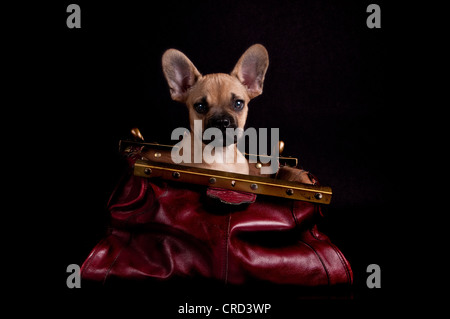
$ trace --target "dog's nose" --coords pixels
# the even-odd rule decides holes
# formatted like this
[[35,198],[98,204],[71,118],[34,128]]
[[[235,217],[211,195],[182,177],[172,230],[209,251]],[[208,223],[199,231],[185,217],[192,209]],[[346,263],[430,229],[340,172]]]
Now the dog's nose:
[[214,118],[210,120],[209,126],[218,128],[222,130],[228,128],[233,128],[234,126],[231,119],[227,117],[220,117],[218,118]]
[[230,126],[230,120],[226,118],[225,118],[218,120],[217,123],[219,126],[226,128]]

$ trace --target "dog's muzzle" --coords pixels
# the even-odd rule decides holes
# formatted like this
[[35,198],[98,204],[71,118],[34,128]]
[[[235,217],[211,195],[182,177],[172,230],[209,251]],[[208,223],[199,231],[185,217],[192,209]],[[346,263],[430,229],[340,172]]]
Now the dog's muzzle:
[[221,133],[220,136],[214,135],[210,141],[214,141],[218,145],[229,146],[229,145],[237,143],[238,138],[237,125],[233,117],[227,114],[222,114],[224,115],[214,116],[209,119],[206,124],[205,130],[209,128],[215,128],[219,129]]

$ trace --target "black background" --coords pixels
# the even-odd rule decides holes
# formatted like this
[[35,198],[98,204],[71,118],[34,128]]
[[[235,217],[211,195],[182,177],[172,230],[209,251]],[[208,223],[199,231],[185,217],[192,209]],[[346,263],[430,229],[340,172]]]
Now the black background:
[[[252,44],[261,43],[268,49],[270,62],[262,94],[250,103],[247,127],[280,127],[280,137],[286,144],[284,155],[298,157],[302,166],[316,175],[322,184],[333,188],[332,204],[324,208],[325,217],[318,226],[346,256],[353,268],[355,284],[347,298],[337,300],[304,298],[291,300],[288,309],[319,303],[356,307],[361,304],[373,307],[395,295],[394,287],[395,279],[391,241],[398,207],[393,204],[392,196],[395,179],[398,128],[395,122],[397,106],[392,98],[393,64],[393,14],[388,4],[378,0],[382,13],[382,29],[369,29],[366,25],[368,1],[321,1],[165,1],[161,3],[77,1],[81,8],[81,29],[68,29],[66,24],[68,0],[44,5],[45,19],[39,18],[33,28],[29,49],[31,77],[26,78],[36,89],[24,94],[35,95],[40,104],[26,115],[39,122],[31,134],[39,133],[38,150],[44,149],[43,178],[54,187],[39,198],[47,214],[36,221],[52,229],[41,234],[47,240],[44,250],[48,253],[46,286],[60,298],[78,305],[92,304],[92,297],[108,296],[109,291],[91,292],[89,287],[71,290],[66,287],[66,265],[83,263],[90,251],[105,233],[108,221],[106,202],[120,175],[120,158],[117,152],[118,140],[128,136],[131,127],[139,127],[147,141],[169,142],[172,130],[177,127],[188,127],[187,109],[182,105],[172,101],[161,69],[161,56],[167,48],[176,48],[185,53],[202,73],[230,72],[242,53]],[[382,289],[366,288],[366,266],[377,263],[382,269]],[[147,300],[150,307],[162,308],[157,292],[139,288],[139,296]],[[187,289],[166,310],[169,316],[194,293]],[[247,303],[246,295],[235,301]],[[217,302],[225,298],[219,294]],[[279,309],[287,306],[281,302]],[[276,298],[268,293],[267,298]]]

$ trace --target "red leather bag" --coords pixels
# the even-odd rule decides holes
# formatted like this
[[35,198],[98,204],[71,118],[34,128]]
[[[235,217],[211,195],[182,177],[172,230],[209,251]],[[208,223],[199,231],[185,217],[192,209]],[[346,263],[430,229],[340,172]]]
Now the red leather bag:
[[[81,275],[83,279],[104,282],[114,278],[162,280],[199,277],[222,281],[231,284],[242,284],[248,282],[264,282],[304,286],[328,286],[352,283],[353,275],[349,264],[339,249],[330,242],[329,238],[317,230],[315,219],[320,213],[320,206],[313,203],[273,197],[249,194],[200,186],[134,176],[130,170],[114,191],[108,204],[111,220],[109,232],[94,248],[82,266]],[[127,158],[131,169],[137,156]],[[296,173],[295,169],[290,168],[291,172]],[[287,172],[280,168],[281,173]]]

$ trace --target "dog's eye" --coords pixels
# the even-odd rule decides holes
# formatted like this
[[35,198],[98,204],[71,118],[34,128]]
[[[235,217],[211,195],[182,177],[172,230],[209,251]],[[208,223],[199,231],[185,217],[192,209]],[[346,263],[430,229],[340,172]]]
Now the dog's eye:
[[242,100],[236,100],[234,103],[234,108],[237,110],[241,110],[244,106],[244,101]]
[[207,112],[208,111],[208,107],[207,107],[206,103],[199,102],[194,104],[194,108],[198,113],[203,114]]

